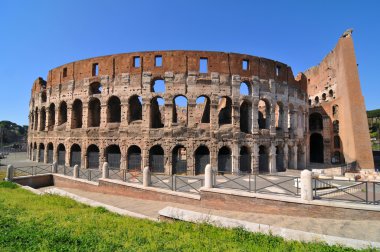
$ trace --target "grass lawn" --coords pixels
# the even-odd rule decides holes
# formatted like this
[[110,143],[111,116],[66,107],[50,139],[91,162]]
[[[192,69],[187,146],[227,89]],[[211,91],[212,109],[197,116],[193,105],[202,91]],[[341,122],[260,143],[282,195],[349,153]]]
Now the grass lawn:
[[304,243],[292,241],[286,241],[279,237],[247,232],[241,229],[226,229],[218,228],[205,224],[193,224],[179,221],[169,222],[156,222],[131,218],[117,215],[109,212],[102,208],[92,208],[76,202],[70,199],[52,195],[39,196],[20,188],[15,184],[7,182],[0,182],[0,251],[353,251],[353,249],[331,246],[319,243]]

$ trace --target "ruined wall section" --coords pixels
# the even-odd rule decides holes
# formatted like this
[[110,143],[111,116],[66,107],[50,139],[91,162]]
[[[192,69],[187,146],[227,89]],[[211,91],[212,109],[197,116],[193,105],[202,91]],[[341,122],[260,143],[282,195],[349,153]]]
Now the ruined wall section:
[[[363,169],[373,169],[374,165],[370,142],[364,99],[361,90],[352,37],[349,35],[340,38],[335,48],[324,58],[320,64],[307,70],[304,73],[307,79],[307,91],[309,96],[310,114],[320,106],[328,116],[330,120],[330,139],[324,142],[330,147],[331,152],[335,151],[334,144],[332,143],[334,135],[339,134],[342,144],[341,148],[346,162],[358,161],[358,165]],[[334,131],[334,121],[339,121],[339,126],[338,132]]]

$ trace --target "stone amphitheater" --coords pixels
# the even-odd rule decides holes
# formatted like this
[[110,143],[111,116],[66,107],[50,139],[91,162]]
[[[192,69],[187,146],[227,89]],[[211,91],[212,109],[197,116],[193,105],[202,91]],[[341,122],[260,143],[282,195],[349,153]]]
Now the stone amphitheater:
[[48,163],[57,161],[59,165],[73,166],[77,164],[82,168],[100,168],[105,161],[111,168],[133,170],[148,166],[153,172],[169,174],[182,174],[195,175],[204,173],[205,165],[209,163],[223,172],[246,172],[255,173],[284,171],[289,168],[298,169],[306,168],[307,161],[308,103],[305,78],[302,74],[295,78],[290,67],[277,61],[243,54],[201,51],[154,51],[120,54],[93,58],[70,63],[50,70],[46,81],[39,77],[33,84],[30,106],[28,147],[30,160]]

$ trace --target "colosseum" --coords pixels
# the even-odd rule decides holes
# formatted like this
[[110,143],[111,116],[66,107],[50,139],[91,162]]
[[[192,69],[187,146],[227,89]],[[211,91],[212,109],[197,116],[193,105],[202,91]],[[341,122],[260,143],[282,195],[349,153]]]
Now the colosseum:
[[333,165],[355,161],[362,168],[373,168],[364,102],[361,92],[351,34],[340,37],[336,47],[319,65],[299,74],[295,78],[290,67],[284,63],[255,56],[233,53],[201,51],[157,51],[128,53],[99,57],[73,62],[50,70],[46,81],[40,77],[34,82],[30,103],[28,146],[30,159],[47,163],[56,162],[60,165],[73,166],[77,164],[83,169],[93,168],[99,169],[105,161],[111,168],[132,170],[148,166],[153,172],[169,174],[182,174],[195,175],[204,173],[205,165],[209,163],[220,171],[228,173],[235,172],[265,173],[308,168],[314,164]]

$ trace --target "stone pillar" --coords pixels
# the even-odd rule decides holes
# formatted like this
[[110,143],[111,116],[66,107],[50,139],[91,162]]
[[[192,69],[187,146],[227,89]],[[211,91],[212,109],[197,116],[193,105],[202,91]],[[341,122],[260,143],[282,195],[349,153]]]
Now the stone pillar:
[[195,120],[196,101],[196,100],[192,98],[188,98],[188,102],[187,113],[188,120],[187,122],[188,128],[193,128],[197,122]]
[[99,128],[105,128],[107,124],[107,104],[105,104],[101,102],[100,109],[100,124]]
[[53,162],[52,167],[52,171],[50,172],[54,173],[57,173],[58,169],[58,163],[57,162]]
[[102,168],[102,178],[104,179],[108,179],[109,177],[109,170],[108,163],[106,162],[104,162]]
[[215,95],[215,94],[210,97],[210,127],[211,131],[215,131],[218,130],[219,126],[218,113],[218,107],[219,99],[218,95]]
[[72,116],[72,104],[67,104],[67,117],[66,130],[69,131],[71,130]]
[[150,170],[148,166],[146,166],[143,170],[143,186],[146,187],[152,186],[151,185],[151,177]]
[[65,166],[70,167],[70,160],[71,154],[71,150],[70,148],[66,148],[66,145],[65,148]]
[[258,174],[259,172],[259,147],[257,143],[254,143],[253,147],[252,156],[252,174]]
[[82,128],[86,129],[87,127],[88,129],[88,121],[89,111],[88,102],[84,102],[83,100],[82,105]]
[[213,188],[213,178],[212,169],[210,164],[207,164],[205,168],[205,180],[204,187],[207,188]]
[[7,181],[12,181],[14,176],[14,169],[13,164],[12,166],[11,164],[7,166],[6,178],[4,179]]
[[127,162],[126,155],[123,153],[121,153],[120,169],[122,170],[126,170],[127,168]]
[[269,156],[269,172],[271,173],[275,173],[277,171],[276,164],[276,148],[274,144],[274,142],[272,142],[270,147]]
[[233,141],[231,155],[232,162],[231,163],[232,167],[231,169],[232,173],[241,171],[240,170],[239,155],[239,146],[237,141]]
[[284,133],[287,133],[288,131],[288,112],[289,114],[288,110],[289,110],[288,106],[284,106],[283,109],[283,123],[281,127],[283,128]]
[[258,119],[258,104],[259,100],[258,99],[254,99],[252,103],[252,133],[254,134],[258,134],[259,130]]
[[51,108],[47,107],[45,109],[45,130],[43,131],[49,131],[49,127],[50,115],[50,109]]
[[292,155],[293,153],[292,162],[292,166],[291,168],[296,170],[298,169],[297,166],[298,168],[297,164],[298,156],[297,158],[298,152],[298,148],[296,144],[297,143],[294,143],[293,150]]
[[283,148],[284,153],[284,157],[283,155],[284,161],[283,160],[284,165],[284,169],[287,170],[288,168],[288,160],[289,162],[288,158],[289,152],[288,145],[285,141],[284,146],[284,150]]
[[270,110],[269,121],[270,122],[269,127],[270,131],[270,135],[275,136],[276,134],[276,130],[275,119],[276,119],[275,115],[275,111],[276,103],[272,103],[274,104],[271,104]]
[[[40,146],[38,143],[37,148],[36,161],[39,162],[41,162],[40,157]],[[43,163],[43,160],[42,161]]]
[[45,145],[44,154],[44,159],[43,161],[46,165],[48,162],[48,147],[49,146]]
[[58,145],[54,145],[53,143],[53,162],[58,162]]
[[122,98],[121,101],[121,121],[120,126],[123,127],[127,127],[129,123],[128,121],[129,107],[129,103],[127,99]]
[[313,200],[313,196],[312,179],[312,172],[308,170],[303,170],[301,173],[301,184],[300,182],[301,190],[301,199],[304,200],[310,201]]
[[148,98],[142,98],[143,103],[142,106],[142,123],[141,125],[142,129],[149,130],[151,124],[150,119],[150,104],[151,100]]
[[79,166],[77,165],[75,165],[73,171],[73,177],[75,178],[79,178]]

